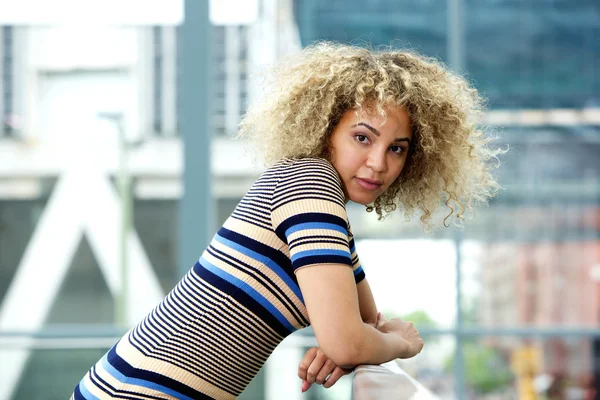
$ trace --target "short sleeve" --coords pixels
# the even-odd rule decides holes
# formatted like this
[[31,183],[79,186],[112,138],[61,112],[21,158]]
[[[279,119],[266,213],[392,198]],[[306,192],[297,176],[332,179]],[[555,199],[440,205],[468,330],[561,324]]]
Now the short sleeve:
[[351,253],[353,271],[354,273],[355,281],[357,284],[362,281],[365,277],[365,273],[360,262],[356,249],[355,242],[352,232],[351,227],[349,227],[349,245]]
[[293,270],[313,265],[327,263],[343,264],[353,267],[346,210],[341,182],[334,168],[326,160],[316,159],[297,160],[283,170],[273,193],[271,215],[273,228],[280,239],[288,245]]

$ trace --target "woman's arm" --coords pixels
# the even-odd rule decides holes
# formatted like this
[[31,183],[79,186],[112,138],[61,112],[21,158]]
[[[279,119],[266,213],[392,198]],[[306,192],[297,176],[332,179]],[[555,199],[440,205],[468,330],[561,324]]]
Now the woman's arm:
[[376,324],[378,311],[376,305],[372,292],[366,278],[357,284],[358,299],[360,310],[360,314],[363,322],[372,325]]
[[352,368],[360,364],[366,364],[377,365],[405,355],[410,351],[408,342],[404,340],[399,331],[383,332],[362,321],[357,289],[352,270],[348,265],[338,264],[320,264],[297,269],[296,274],[313,329],[321,350],[332,361],[341,368]]

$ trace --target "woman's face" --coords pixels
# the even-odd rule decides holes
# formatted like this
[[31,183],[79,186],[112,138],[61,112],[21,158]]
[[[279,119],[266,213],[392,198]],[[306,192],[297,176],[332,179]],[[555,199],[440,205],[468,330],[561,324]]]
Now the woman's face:
[[351,200],[357,203],[365,205],[373,203],[399,176],[405,164],[412,139],[412,130],[410,116],[404,107],[394,107],[384,108],[388,118],[377,115],[375,110],[369,111],[365,109],[357,114],[355,110],[349,110],[345,112],[337,125],[333,129],[330,140],[331,161],[341,178],[343,183],[346,201]]

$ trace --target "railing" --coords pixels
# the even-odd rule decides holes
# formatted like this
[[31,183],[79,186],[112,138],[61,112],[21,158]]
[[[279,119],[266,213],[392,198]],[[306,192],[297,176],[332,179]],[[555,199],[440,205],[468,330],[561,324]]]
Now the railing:
[[398,400],[436,400],[440,398],[433,394],[405,372],[400,367],[396,362],[392,361],[378,366],[366,365],[355,368],[353,383],[353,400],[377,400],[381,399]]
[[[97,326],[92,329],[73,326],[71,330],[61,329],[48,329],[37,332],[14,332],[0,331],[0,352],[9,357],[41,350],[58,350],[73,363],[75,359],[65,355],[71,352],[90,350],[107,350],[120,338],[123,332],[111,326]],[[394,361],[378,366],[359,366],[352,375],[343,378],[344,382],[339,382],[336,386],[346,387],[334,398],[350,398],[354,400],[397,399],[406,399],[417,400],[438,398],[411,377]],[[299,400],[306,397],[301,395],[298,378],[296,374],[298,362],[307,348],[317,345],[315,337],[308,331],[288,336],[281,344],[269,360],[270,368],[267,368],[267,386],[264,390],[265,399],[276,399]],[[12,399],[16,388],[8,388],[0,386],[0,399]],[[81,374],[96,359],[79,360]],[[75,378],[65,376],[65,381],[58,384],[66,387],[73,384]],[[0,363],[0,368],[10,368],[10,364]],[[55,372],[57,382],[62,380],[60,373]],[[331,398],[323,397],[313,394],[313,398]],[[50,362],[58,362],[53,357]],[[255,398],[246,396],[241,398]]]

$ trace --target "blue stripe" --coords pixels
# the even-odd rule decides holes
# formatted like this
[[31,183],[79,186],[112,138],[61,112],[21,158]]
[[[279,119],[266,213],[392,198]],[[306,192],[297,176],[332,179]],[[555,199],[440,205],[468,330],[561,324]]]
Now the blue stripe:
[[86,400],[81,391],[78,384],[75,388],[72,396],[70,400]]
[[217,233],[214,238],[214,240],[239,252],[255,260],[264,264],[276,273],[278,277],[282,279],[298,298],[304,303],[302,295],[297,283],[293,281],[285,271],[274,261],[262,254],[256,252],[248,248],[221,236]]
[[82,396],[87,400],[100,400],[99,398],[95,396],[90,392],[89,391],[85,385],[84,379],[82,379],[79,385],[79,389]]
[[291,332],[296,330],[276,307],[253,288],[249,285],[241,280],[221,269],[210,263],[202,256],[199,261],[205,268],[214,274],[236,286],[241,289],[266,309],[284,326]]
[[349,243],[349,245],[351,253],[352,254],[356,252],[356,248],[355,243],[353,239],[351,239]]
[[218,232],[218,235],[226,239],[230,240],[243,246],[274,261],[279,267],[281,267],[290,279],[297,284],[297,279],[292,268],[291,261],[288,256],[278,249],[273,248],[261,242],[246,236],[222,227]]
[[[262,320],[277,334],[283,338],[288,336],[291,332],[274,316],[259,303],[243,290],[239,290],[236,286],[224,279],[213,273],[203,266],[200,262],[196,262],[193,268],[193,272],[200,278],[221,292],[228,293],[239,305],[255,315]],[[240,313],[227,305],[225,301],[224,306],[231,311],[234,316],[239,314],[240,317],[246,319],[245,315]]]
[[286,238],[287,236],[288,238],[291,234],[301,230],[316,229],[333,230],[347,235],[347,230],[343,227],[336,224],[319,222],[308,222],[306,223],[300,223],[292,226],[285,231]]
[[347,256],[338,256],[331,254],[325,256],[306,256],[295,261],[293,264],[294,271],[304,266],[311,265],[327,263],[334,263],[338,264],[347,265],[352,268],[353,267],[351,262]]
[[360,273],[364,271],[363,270],[362,266],[360,266],[354,270],[354,275],[356,276],[360,274]]
[[346,257],[351,260],[350,254],[346,251],[342,250],[326,249],[314,249],[298,252],[292,255],[292,262],[294,263],[298,260],[305,257],[320,256],[335,256],[335,258],[340,257]]
[[153,382],[131,377],[127,377],[123,374],[117,370],[108,362],[107,355],[102,358],[102,365],[105,370],[117,380],[122,383],[126,381],[126,379],[128,384],[135,385],[151,389],[166,394],[173,396],[179,399],[190,400],[195,400],[192,398],[184,395],[174,390],[161,385],[157,384]]

